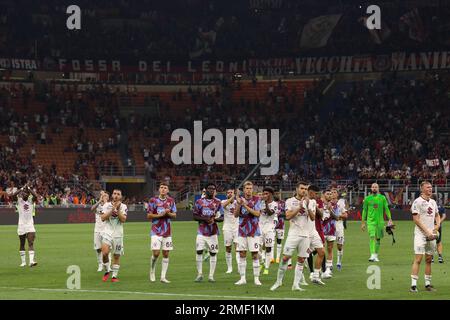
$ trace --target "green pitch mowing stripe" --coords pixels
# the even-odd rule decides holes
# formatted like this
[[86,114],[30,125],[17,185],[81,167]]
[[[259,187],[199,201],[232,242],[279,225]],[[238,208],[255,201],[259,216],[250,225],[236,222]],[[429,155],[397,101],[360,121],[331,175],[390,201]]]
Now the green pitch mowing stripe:
[[[358,222],[349,222],[345,235],[343,270],[338,272],[335,267],[332,279],[324,280],[325,286],[319,287],[312,284],[305,286],[306,292],[291,292],[294,270],[287,270],[283,286],[274,292],[269,290],[275,281],[278,265],[272,263],[269,275],[261,275],[260,279],[263,284],[260,288],[253,284],[253,274],[250,260],[247,265],[247,286],[234,286],[239,277],[233,252],[233,274],[226,274],[225,253],[222,234],[219,238],[220,246],[214,284],[206,282],[194,283],[196,275],[195,254],[196,222],[174,222],[173,227],[173,240],[175,249],[170,254],[170,261],[167,277],[172,283],[168,284],[160,284],[161,257],[158,261],[155,284],[148,281],[150,250],[149,223],[125,223],[125,255],[121,258],[120,283],[102,282],[102,273],[97,273],[96,255],[93,249],[93,224],[36,225],[37,237],[35,247],[38,266],[34,268],[20,268],[19,243],[15,226],[0,226],[0,237],[2,242],[0,248],[0,299],[100,299],[106,297],[112,299],[277,299],[450,299],[449,261],[443,264],[433,263],[433,283],[438,291],[433,293],[424,291],[423,265],[420,273],[418,294],[409,294],[411,264],[413,257],[413,221],[397,222],[396,237],[397,243],[391,246],[391,238],[387,237],[382,241],[379,266],[381,271],[381,290],[371,290],[367,289],[368,265],[369,249],[367,232],[360,231]],[[72,265],[78,265],[81,270],[81,290],[77,291],[65,289],[68,276],[65,270]],[[450,256],[448,239],[444,222],[443,234],[444,248],[444,259]],[[206,280],[209,270],[209,261],[203,264],[203,272]],[[309,283],[309,271],[305,268],[305,276]]]

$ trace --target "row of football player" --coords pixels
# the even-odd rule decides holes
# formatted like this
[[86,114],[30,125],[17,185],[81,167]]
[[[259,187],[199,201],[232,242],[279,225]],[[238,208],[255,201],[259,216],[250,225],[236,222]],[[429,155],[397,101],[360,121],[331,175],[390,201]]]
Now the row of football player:
[[[320,278],[322,262],[325,256],[324,243],[328,250],[326,270],[321,277],[329,279],[332,275],[333,259],[332,255],[334,242],[338,241],[338,269],[342,266],[344,231],[343,221],[346,217],[345,201],[337,199],[337,190],[331,189],[326,191],[322,200],[319,196],[319,188],[303,183],[298,184],[295,196],[284,201],[275,201],[273,188],[265,187],[261,195],[253,195],[253,184],[248,180],[244,185],[242,196],[239,190],[227,190],[227,199],[222,201],[216,198],[216,187],[213,183],[208,185],[204,196],[195,203],[193,211],[194,220],[198,221],[196,244],[196,262],[198,274],[195,281],[199,282],[203,280],[203,252],[208,250],[210,267],[208,281],[213,282],[219,248],[218,237],[219,231],[218,222],[223,222],[223,229],[226,252],[227,274],[232,272],[232,244],[240,254],[236,257],[240,278],[235,285],[246,285],[247,251],[251,254],[253,265],[254,283],[260,286],[260,252],[264,257],[264,275],[268,273],[273,254],[274,241],[277,237],[277,262],[280,261],[281,243],[284,237],[284,215],[291,224],[285,245],[278,273],[282,278],[292,256],[297,251],[297,263],[295,269],[294,290],[300,290],[299,283],[305,283],[303,276],[303,265],[308,257],[312,265],[310,254],[314,252],[317,256],[311,277],[313,283],[324,284]],[[112,281],[118,281],[119,260],[123,250],[123,224],[126,219],[126,206],[120,203],[121,190],[113,190],[112,202],[108,202],[108,193],[102,192],[100,201],[92,208],[97,212],[95,229],[94,246],[98,253],[99,271],[106,270],[102,281],[107,281],[112,270]],[[166,277],[169,261],[169,252],[173,250],[171,219],[176,218],[176,208],[174,199],[168,196],[169,186],[163,183],[159,186],[159,195],[150,199],[147,206],[147,216],[152,222],[151,241],[152,255],[150,263],[150,281],[155,281],[156,263],[161,252],[163,257],[160,282],[169,283]],[[109,258],[110,250],[113,254],[112,266]]]

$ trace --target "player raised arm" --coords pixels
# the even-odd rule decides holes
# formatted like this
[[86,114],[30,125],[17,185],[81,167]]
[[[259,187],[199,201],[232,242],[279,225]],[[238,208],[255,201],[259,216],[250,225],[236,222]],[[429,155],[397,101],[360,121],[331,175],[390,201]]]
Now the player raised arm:
[[122,223],[126,222],[127,216],[124,211],[120,210],[121,204],[121,202],[119,202],[116,208],[119,221]]
[[94,212],[95,212],[99,205],[101,204],[103,195],[103,189],[100,193],[100,199],[91,207],[91,211]]
[[37,202],[38,198],[38,194],[27,184],[26,187],[29,192],[30,192],[33,197],[33,202]]

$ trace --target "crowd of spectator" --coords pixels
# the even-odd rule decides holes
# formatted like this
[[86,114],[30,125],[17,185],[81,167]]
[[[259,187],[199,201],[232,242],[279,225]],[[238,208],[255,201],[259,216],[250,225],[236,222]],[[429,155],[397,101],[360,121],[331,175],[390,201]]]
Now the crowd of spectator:
[[[360,179],[391,179],[412,183],[422,179],[432,179],[437,184],[444,184],[448,174],[440,163],[435,167],[427,166],[426,159],[448,160],[450,156],[449,137],[450,117],[448,108],[449,74],[443,73],[430,75],[422,79],[402,79],[391,76],[381,81],[337,82],[335,96],[324,100],[322,89],[329,83],[325,78],[301,94],[291,89],[281,80],[272,84],[263,99],[232,101],[230,96],[241,88],[237,82],[231,87],[188,88],[185,92],[178,91],[173,94],[173,104],[184,100],[188,106],[181,112],[173,112],[171,102],[164,102],[158,114],[120,116],[117,98],[121,94],[105,86],[92,87],[88,90],[46,90],[44,94],[32,93],[23,88],[15,90],[4,88],[0,89],[1,134],[9,138],[1,148],[2,181],[0,185],[4,190],[13,179],[19,186],[26,174],[42,174],[39,193],[56,196],[65,189],[65,183],[76,178],[85,185],[88,179],[88,166],[95,168],[94,179],[98,180],[102,172],[116,172],[125,163],[118,163],[105,153],[118,154],[122,135],[126,135],[129,143],[139,141],[145,168],[155,180],[159,180],[177,176],[185,177],[184,185],[213,180],[225,181],[232,184],[244,178],[250,171],[249,165],[174,165],[170,158],[171,132],[178,127],[193,131],[193,120],[202,120],[203,130],[217,128],[223,131],[227,128],[281,129],[284,138],[280,141],[280,171],[276,176],[260,177],[267,184],[291,184],[299,179],[355,180]],[[65,152],[73,152],[78,155],[72,172],[58,173],[54,164],[47,169],[35,163],[36,149],[34,145],[22,157],[20,151],[28,139],[51,145],[53,136],[60,134],[64,127],[77,128],[67,142]],[[7,104],[12,95],[20,96],[26,93],[42,101],[47,109],[43,114],[19,112]],[[85,133],[91,129],[112,131],[107,141],[97,141]],[[125,159],[134,162],[132,151],[128,146]],[[24,175],[11,178],[16,170]],[[82,199],[82,192],[74,191]],[[49,132],[48,136],[42,136],[42,132]]]

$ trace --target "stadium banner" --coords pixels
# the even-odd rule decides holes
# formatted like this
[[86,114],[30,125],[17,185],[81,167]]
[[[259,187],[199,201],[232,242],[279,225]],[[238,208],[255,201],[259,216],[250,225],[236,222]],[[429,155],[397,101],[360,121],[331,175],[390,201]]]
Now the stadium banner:
[[348,56],[311,56],[284,58],[260,59],[251,59],[240,61],[224,61],[198,60],[181,63],[170,61],[151,61],[141,60],[133,62],[116,60],[95,60],[91,59],[81,60],[69,60],[65,59],[53,60],[48,58],[43,61],[20,59],[0,58],[0,68],[16,70],[45,71],[82,73],[90,72],[99,73],[132,73],[152,75],[215,75],[234,74],[238,73],[257,76],[300,75],[315,75],[382,72],[395,71],[422,71],[450,69],[450,51],[431,51],[427,52],[396,52],[389,54],[371,55],[373,54]]

